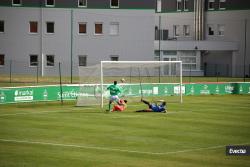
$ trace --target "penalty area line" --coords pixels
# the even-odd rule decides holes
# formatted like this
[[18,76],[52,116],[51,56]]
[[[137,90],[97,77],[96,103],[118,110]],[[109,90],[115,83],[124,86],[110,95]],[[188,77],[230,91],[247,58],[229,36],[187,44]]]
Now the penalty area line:
[[[46,111],[34,112],[30,112],[16,113],[4,114],[0,114],[0,117],[12,116],[25,115],[30,115],[43,114],[58,113],[72,112],[70,111],[72,110],[66,111],[66,110],[64,111]],[[142,117],[144,116],[145,118],[145,115],[141,116],[143,115],[132,115],[134,116],[130,115],[132,116],[116,116],[111,118],[131,118]],[[173,112],[161,113],[163,114],[167,114],[165,115],[171,114],[178,113],[174,111]],[[93,109],[91,108],[84,108],[87,109]],[[75,112],[77,111],[74,111],[71,113]],[[102,113],[101,111],[100,113]]]
[[[6,142],[17,143],[28,144],[45,145],[51,146],[66,147],[76,148],[87,149],[101,150],[108,151],[124,152],[131,153],[145,154],[152,155],[163,155],[174,154],[190,152],[198,151],[203,150],[216,149],[225,147],[228,145],[221,145],[208,147],[204,147],[200,148],[183,150],[178,151],[166,152],[148,152],[132,150],[119,149],[113,148],[101,147],[89,146],[70,144],[62,144],[58,143],[42,142],[37,141],[19,140],[1,139],[0,140],[2,142]],[[244,145],[249,143],[243,143],[241,144],[233,144],[236,145]]]
[[[155,113],[153,114],[166,115],[172,114],[176,114],[179,113],[174,111],[172,112],[162,113],[152,112],[141,112],[146,114],[141,114],[140,112],[135,112],[134,111],[135,115],[117,115],[109,118],[116,119],[131,118],[152,118],[152,115],[151,114]],[[154,117],[157,118],[161,118],[159,117]],[[149,114],[148,116],[147,113]]]

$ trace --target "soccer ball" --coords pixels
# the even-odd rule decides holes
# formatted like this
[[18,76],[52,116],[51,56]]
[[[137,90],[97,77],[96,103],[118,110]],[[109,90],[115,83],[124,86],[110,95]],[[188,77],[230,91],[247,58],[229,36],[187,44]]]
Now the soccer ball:
[[126,81],[125,80],[123,77],[121,80],[122,83]]

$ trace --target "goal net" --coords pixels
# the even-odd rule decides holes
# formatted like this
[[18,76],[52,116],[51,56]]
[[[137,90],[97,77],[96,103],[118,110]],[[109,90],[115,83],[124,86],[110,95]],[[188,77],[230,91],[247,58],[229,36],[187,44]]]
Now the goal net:
[[139,102],[141,98],[145,99],[149,101],[156,101],[164,99],[168,102],[182,102],[182,95],[185,91],[182,85],[182,61],[102,61],[99,65],[84,67],[79,67],[80,86],[80,90],[77,102],[77,105],[80,106],[93,105],[93,104],[102,106],[108,103],[109,97],[109,91],[107,90],[107,86],[112,85],[114,81],[118,81],[118,85],[122,91],[119,97],[128,100],[128,103]]

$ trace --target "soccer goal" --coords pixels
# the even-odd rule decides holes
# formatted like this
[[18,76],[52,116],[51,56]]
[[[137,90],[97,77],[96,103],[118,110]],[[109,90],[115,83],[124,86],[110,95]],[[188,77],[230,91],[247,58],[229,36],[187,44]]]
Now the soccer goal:
[[107,86],[111,84],[115,81],[117,81],[120,88],[121,86],[122,93],[120,94],[120,98],[127,99],[129,103],[134,102],[139,102],[141,98],[146,99],[150,101],[156,101],[164,99],[168,102],[182,102],[182,95],[185,90],[182,84],[182,61],[101,61],[101,64],[93,66],[79,68],[80,84],[80,90],[77,102],[77,106],[81,106],[95,104],[103,106],[104,104],[108,103],[109,95],[107,88]]

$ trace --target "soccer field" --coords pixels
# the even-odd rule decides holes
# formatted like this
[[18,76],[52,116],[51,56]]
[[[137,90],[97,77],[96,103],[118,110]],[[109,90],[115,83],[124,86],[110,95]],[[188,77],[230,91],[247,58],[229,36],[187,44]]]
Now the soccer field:
[[75,102],[65,102],[63,106],[59,102],[0,105],[0,166],[21,166],[30,167],[39,166],[52,167],[59,166],[86,167],[90,166],[113,167],[141,167],[192,166],[217,166],[221,167],[226,166],[249,166],[250,162],[250,156],[225,156],[225,147],[228,145],[250,145],[250,95],[228,95],[224,96],[184,96],[184,104],[172,103],[168,104],[168,113],[136,113],[133,111],[146,108],[146,106],[140,103],[129,104],[127,111],[120,113],[107,113],[96,107],[75,107]]

